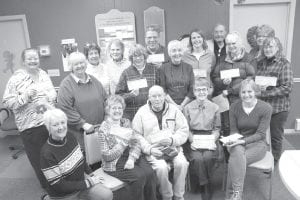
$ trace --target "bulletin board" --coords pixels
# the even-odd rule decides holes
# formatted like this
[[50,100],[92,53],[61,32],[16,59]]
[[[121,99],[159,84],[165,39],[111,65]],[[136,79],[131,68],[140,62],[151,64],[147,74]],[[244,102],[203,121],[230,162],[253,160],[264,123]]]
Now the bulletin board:
[[133,12],[121,12],[117,9],[113,9],[108,12],[103,14],[99,14],[95,16],[95,22],[96,30],[97,42],[101,49],[101,58],[105,58],[107,54],[107,47],[109,43],[112,39],[119,39],[123,41],[125,46],[125,55],[127,55],[129,50],[132,45],[136,44],[136,35],[135,18]]

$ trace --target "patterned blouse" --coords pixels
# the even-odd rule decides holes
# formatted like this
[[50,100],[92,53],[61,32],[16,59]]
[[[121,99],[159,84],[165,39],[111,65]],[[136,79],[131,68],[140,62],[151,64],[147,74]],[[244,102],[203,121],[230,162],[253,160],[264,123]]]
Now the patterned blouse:
[[[16,124],[20,132],[30,128],[39,126],[43,124],[43,112],[48,106],[53,105],[56,99],[56,92],[48,74],[44,71],[40,69],[38,73],[39,80],[35,81],[31,78],[27,71],[23,69],[18,69],[12,76],[7,83],[3,98],[3,102],[4,106],[13,111],[15,115]],[[33,98],[29,98],[27,91],[32,88],[38,92]]]
[[[102,166],[104,171],[116,171],[116,165],[118,161],[118,160],[122,155],[124,151],[127,147],[122,146],[120,143],[122,139],[112,134],[111,135],[112,124],[107,120],[106,119],[96,131],[97,133],[98,131],[98,137],[100,141],[101,146],[100,146],[102,158]],[[129,158],[127,159],[131,159],[135,161],[139,158],[141,151],[140,145],[138,141],[131,140],[131,142],[129,142]],[[120,127],[126,128],[130,128],[131,130],[131,125],[129,120],[127,119],[122,118],[121,121]]]

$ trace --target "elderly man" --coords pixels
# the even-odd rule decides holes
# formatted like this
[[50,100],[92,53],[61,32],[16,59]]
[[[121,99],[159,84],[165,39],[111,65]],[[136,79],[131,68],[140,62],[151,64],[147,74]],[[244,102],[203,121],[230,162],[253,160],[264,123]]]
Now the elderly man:
[[[160,188],[160,192],[164,200],[170,200],[174,197],[175,200],[184,200],[183,196],[185,191],[185,180],[189,164],[183,154],[181,145],[185,143],[188,137],[189,131],[187,122],[182,112],[173,104],[168,103],[166,100],[166,95],[162,87],[155,85],[149,89],[149,99],[147,103],[139,109],[133,120],[133,129],[141,135],[140,139],[142,151],[147,155],[147,159],[151,164],[156,173]],[[174,169],[173,184],[168,179],[171,165]]]
[[217,24],[214,29],[213,34],[213,40],[211,40],[207,41],[208,47],[212,52],[214,52],[216,59],[216,65],[225,60],[226,54],[226,49],[225,38],[227,34],[227,32],[225,26],[221,24]]
[[160,35],[160,31],[159,30],[156,26],[151,25],[147,27],[145,31],[145,43],[147,52],[149,56],[147,62],[148,63],[150,63],[156,66],[157,67],[161,67],[162,63],[168,62],[167,61],[167,53],[165,47],[160,44],[158,38],[159,40]]

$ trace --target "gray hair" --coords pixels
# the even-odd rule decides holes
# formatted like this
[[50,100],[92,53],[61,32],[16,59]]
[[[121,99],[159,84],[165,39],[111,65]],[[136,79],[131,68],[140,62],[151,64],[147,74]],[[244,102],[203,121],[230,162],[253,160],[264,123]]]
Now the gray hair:
[[170,55],[171,50],[175,48],[179,48],[178,47],[182,49],[183,51],[183,46],[181,42],[178,40],[173,40],[169,42],[168,45],[168,54]]

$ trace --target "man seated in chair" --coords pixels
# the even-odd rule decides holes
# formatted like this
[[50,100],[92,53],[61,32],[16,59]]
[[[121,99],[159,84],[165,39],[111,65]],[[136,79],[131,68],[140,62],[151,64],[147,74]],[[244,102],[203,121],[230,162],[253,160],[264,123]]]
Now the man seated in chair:
[[[189,131],[187,122],[183,114],[175,105],[171,104],[166,101],[166,95],[162,87],[155,85],[149,89],[149,98],[147,103],[138,110],[133,120],[133,129],[139,133],[142,151],[147,155],[147,159],[151,164],[156,173],[158,180],[160,193],[161,193],[163,200],[172,200],[173,196],[175,200],[184,200],[183,196],[185,191],[185,180],[189,164],[183,154],[181,145],[185,143],[188,137]],[[169,179],[169,173],[170,167],[171,165],[174,169],[173,186]]]
[[42,171],[46,178],[47,182],[46,190],[48,194],[43,196],[41,200],[64,199],[70,199],[75,200],[79,199],[96,200],[112,200],[113,196],[112,192],[101,184],[102,178],[99,176],[93,174],[89,175],[85,174],[88,168],[80,148],[79,144],[74,136],[67,131],[67,117],[64,112],[58,109],[52,109],[44,112],[44,123],[49,133],[49,138],[42,148],[41,153],[41,163],[40,163]]

